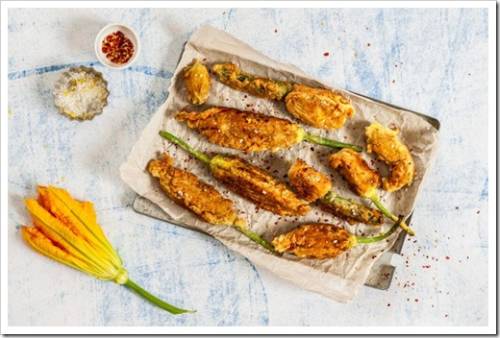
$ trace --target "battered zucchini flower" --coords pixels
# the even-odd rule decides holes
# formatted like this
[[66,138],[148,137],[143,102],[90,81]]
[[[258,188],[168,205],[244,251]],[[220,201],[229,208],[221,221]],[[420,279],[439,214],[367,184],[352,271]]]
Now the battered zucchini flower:
[[273,100],[282,100],[285,95],[292,89],[292,83],[287,82],[258,77],[248,73],[241,71],[237,65],[230,63],[223,63],[221,64],[216,64],[212,67],[212,71],[219,81],[232,88],[249,93],[249,94]]
[[26,207],[32,217],[34,226],[21,226],[21,233],[24,240],[36,251],[54,260],[102,280],[111,281],[123,285],[155,305],[173,314],[180,314],[193,311],[181,309],[167,303],[149,293],[130,279],[120,257],[111,245],[97,222],[94,208],[92,203],[75,200],[66,190],[51,186],[47,187],[39,186],[38,191],[39,195],[38,199],[29,198],[25,200]]
[[293,89],[285,98],[286,110],[300,120],[308,124],[317,128],[328,129],[337,129],[343,126],[347,119],[354,115],[354,110],[348,99],[341,94],[328,89],[314,88],[299,84],[295,84]]
[[381,225],[383,222],[383,215],[378,211],[356,202],[350,199],[342,197],[331,190],[332,186],[332,182],[328,176],[314,168],[299,158],[290,168],[288,172],[288,177],[291,185],[295,190],[298,196],[310,202],[318,201],[322,208],[351,223],[357,223],[359,222],[372,225]]
[[350,148],[356,151],[363,150],[356,145],[345,143],[308,133],[298,124],[285,119],[248,111],[242,111],[230,108],[220,107],[214,107],[201,112],[193,112],[181,111],[176,116],[177,120],[186,122],[189,128],[196,130],[211,142],[222,146],[249,152],[274,151],[291,147],[303,141],[335,148]]
[[278,236],[274,238],[273,244],[277,252],[282,253],[287,252],[301,258],[313,258],[318,259],[335,258],[358,244],[367,244],[377,242],[385,239],[391,235],[399,226],[393,225],[390,230],[380,235],[371,237],[357,236],[351,234],[344,229],[330,224],[320,223],[314,223],[312,224],[304,224],[294,229],[289,232]]
[[367,149],[368,153],[374,153],[378,155],[379,159],[383,161],[390,166],[390,175],[382,179],[383,187],[386,191],[393,192],[398,190],[405,186],[411,185],[415,174],[415,165],[411,154],[407,146],[401,142],[398,136],[399,131],[390,129],[376,122],[365,128],[367,143]]
[[416,232],[407,225],[403,218],[399,217],[394,214],[383,205],[378,194],[377,189],[380,185],[380,177],[378,173],[367,164],[360,154],[355,152],[350,149],[342,149],[342,150],[330,156],[330,165],[333,169],[337,169],[346,180],[355,192],[362,197],[370,199],[383,214],[397,224],[410,235],[414,236]]
[[200,62],[196,58],[192,63],[185,68],[183,73],[184,77],[185,84],[188,95],[188,99],[192,104],[199,105],[205,103],[209,95],[211,85],[209,73],[207,67]]
[[201,180],[189,171],[178,168],[173,165],[173,159],[165,153],[160,160],[150,160],[147,169],[151,175],[159,179],[160,187],[167,196],[179,205],[184,207],[189,210],[209,224],[218,225],[232,226],[253,241],[267,249],[274,252],[273,246],[258,234],[254,232],[247,226],[245,221],[238,216],[236,209],[232,201],[226,198],[213,186]]
[[162,137],[179,146],[193,156],[207,165],[214,178],[226,185],[228,189],[246,198],[254,203],[259,207],[282,216],[296,216],[306,214],[310,209],[307,202],[297,197],[293,191],[289,189],[285,183],[279,181],[263,170],[235,156],[225,155],[219,154],[211,158],[206,154],[193,148],[188,144],[171,133],[164,131],[158,132]]

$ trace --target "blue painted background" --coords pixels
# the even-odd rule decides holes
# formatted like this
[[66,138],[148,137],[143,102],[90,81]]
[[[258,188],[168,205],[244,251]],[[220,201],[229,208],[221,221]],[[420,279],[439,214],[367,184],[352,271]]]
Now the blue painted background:
[[[487,173],[487,27],[487,11],[480,9],[247,9],[9,9],[9,42],[9,325],[465,325],[487,325],[487,249],[488,178]],[[431,115],[442,122],[439,153],[417,204],[413,220],[418,237],[407,242],[391,288],[388,292],[365,288],[350,304],[338,304],[320,296],[299,289],[254,266],[207,236],[136,214],[130,209],[135,195],[118,178],[118,169],[156,108],[166,99],[169,81],[185,42],[193,31],[202,24],[209,24],[227,31],[275,59],[295,64],[311,75],[348,89]],[[130,274],[136,281],[175,304],[199,310],[195,315],[174,317],[161,312],[117,285],[98,281],[39,256],[25,246],[15,226],[29,221],[22,205],[22,197],[33,195],[37,183],[63,185],[76,196],[94,201],[103,227],[125,261]],[[61,71],[73,65],[93,66],[105,75],[111,92],[108,106],[102,115],[89,122],[80,123],[68,120],[56,112],[51,94],[54,83]],[[122,22],[133,26],[140,35],[143,50],[134,66],[124,71],[108,70],[97,63],[92,43],[99,29],[110,22]]]

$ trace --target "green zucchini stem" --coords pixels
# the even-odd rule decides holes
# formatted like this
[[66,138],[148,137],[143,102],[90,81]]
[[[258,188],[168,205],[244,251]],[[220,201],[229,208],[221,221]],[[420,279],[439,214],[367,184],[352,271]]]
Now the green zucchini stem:
[[358,152],[359,152],[363,151],[361,147],[355,145],[334,140],[315,135],[305,132],[304,135],[304,140],[308,142],[333,148],[349,148]]
[[160,131],[159,134],[160,136],[177,145],[199,160],[208,165],[210,163],[211,159],[208,155],[200,151],[195,149],[184,141],[172,134],[166,131]]
[[383,214],[394,222],[411,236],[415,236],[415,231],[408,226],[402,217],[398,217],[386,208],[380,200],[380,198],[376,192],[369,197],[369,198],[375,205]]
[[176,315],[186,313],[193,313],[197,311],[193,310],[187,310],[176,307],[164,301],[153,295],[131,280],[129,278],[123,285],[131,290],[143,298],[162,309],[167,311],[172,314]]
[[241,225],[242,226],[234,225],[234,227],[251,240],[265,248],[273,253],[276,253],[274,246],[269,242],[263,238],[258,234],[252,231],[245,226]]
[[378,242],[383,240],[390,236],[399,226],[400,225],[396,222],[388,231],[379,235],[375,236],[355,236],[358,244],[359,243],[364,244],[368,244]]

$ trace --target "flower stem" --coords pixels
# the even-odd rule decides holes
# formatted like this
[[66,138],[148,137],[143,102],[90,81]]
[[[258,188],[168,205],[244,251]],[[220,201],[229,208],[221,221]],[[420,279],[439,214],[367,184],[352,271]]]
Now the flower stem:
[[244,226],[239,226],[235,225],[234,227],[251,240],[260,245],[266,249],[274,253],[276,253],[276,252],[273,245],[263,238],[258,234],[250,230]]
[[358,152],[362,152],[362,148],[353,144],[345,143],[338,141],[326,138],[325,138],[315,135],[310,134],[306,132],[304,134],[304,140],[308,142],[333,148],[349,148]]
[[399,226],[411,236],[414,236],[415,234],[414,230],[409,227],[404,220],[404,218],[399,218],[386,208],[382,203],[377,193],[373,193],[369,198],[383,214],[394,222]]
[[185,142],[174,135],[166,131],[160,131],[159,133],[162,137],[175,144],[179,146],[190,154],[194,157],[203,162],[206,164],[209,164],[211,159],[208,155],[202,152],[195,149]]
[[193,313],[197,311],[194,310],[187,310],[179,308],[167,303],[153,295],[131,280],[129,278],[123,285],[155,305],[173,314]]
[[383,240],[391,235],[399,226],[400,225],[396,222],[388,231],[377,236],[356,236],[357,243],[366,244],[377,242]]

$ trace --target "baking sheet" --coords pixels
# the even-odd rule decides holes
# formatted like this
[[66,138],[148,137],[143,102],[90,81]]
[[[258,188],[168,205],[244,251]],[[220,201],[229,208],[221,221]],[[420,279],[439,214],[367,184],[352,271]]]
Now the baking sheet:
[[[201,221],[188,211],[172,202],[161,192],[157,183],[145,170],[148,161],[165,151],[174,156],[176,165],[191,171],[206,181],[214,185],[226,196],[233,200],[236,206],[253,230],[262,234],[268,240],[305,222],[325,222],[341,225],[356,233],[370,234],[379,230],[361,224],[351,225],[315,207],[304,217],[281,217],[255,207],[252,203],[227,190],[211,178],[207,169],[184,152],[158,136],[158,130],[165,129],[188,141],[192,145],[204,151],[238,154],[255,164],[267,169],[275,176],[284,179],[290,165],[299,157],[323,171],[332,175],[335,190],[344,196],[356,198],[339,175],[328,168],[326,160],[332,149],[304,143],[285,151],[255,155],[246,155],[208,143],[196,133],[174,119],[175,113],[184,108],[193,109],[187,101],[180,71],[196,57],[208,64],[216,62],[233,62],[239,64],[242,69],[263,76],[302,83],[313,86],[332,87],[308,76],[294,66],[275,62],[225,32],[206,26],[196,31],[187,43],[172,80],[167,101],[157,110],[120,170],[122,179],[137,193],[155,203],[173,219],[187,227],[203,231],[215,237],[231,249],[245,256],[255,264],[306,289],[320,293],[334,300],[345,302],[353,298],[366,280],[374,263],[382,254],[390,249],[398,237],[399,230],[387,240],[371,245],[360,245],[334,259],[320,260],[298,258],[291,255],[275,256],[251,242],[233,228],[210,225]],[[381,193],[383,202],[397,214],[409,215],[412,211],[426,171],[432,159],[437,143],[438,130],[423,118],[403,109],[377,102],[356,94],[336,88],[350,98],[356,111],[355,116],[338,131],[326,131],[305,127],[306,131],[364,146],[364,127],[376,120],[385,125],[396,125],[401,131],[400,137],[409,147],[415,160],[416,176],[412,186],[391,194]],[[245,110],[253,110],[272,115],[292,119],[286,114],[282,103],[256,98],[223,85],[213,79],[210,96],[204,109],[210,106],[225,106]],[[372,156],[364,154],[383,173],[388,169]],[[391,224],[386,224],[383,229],[388,229]],[[418,225],[414,226],[418,233]]]

